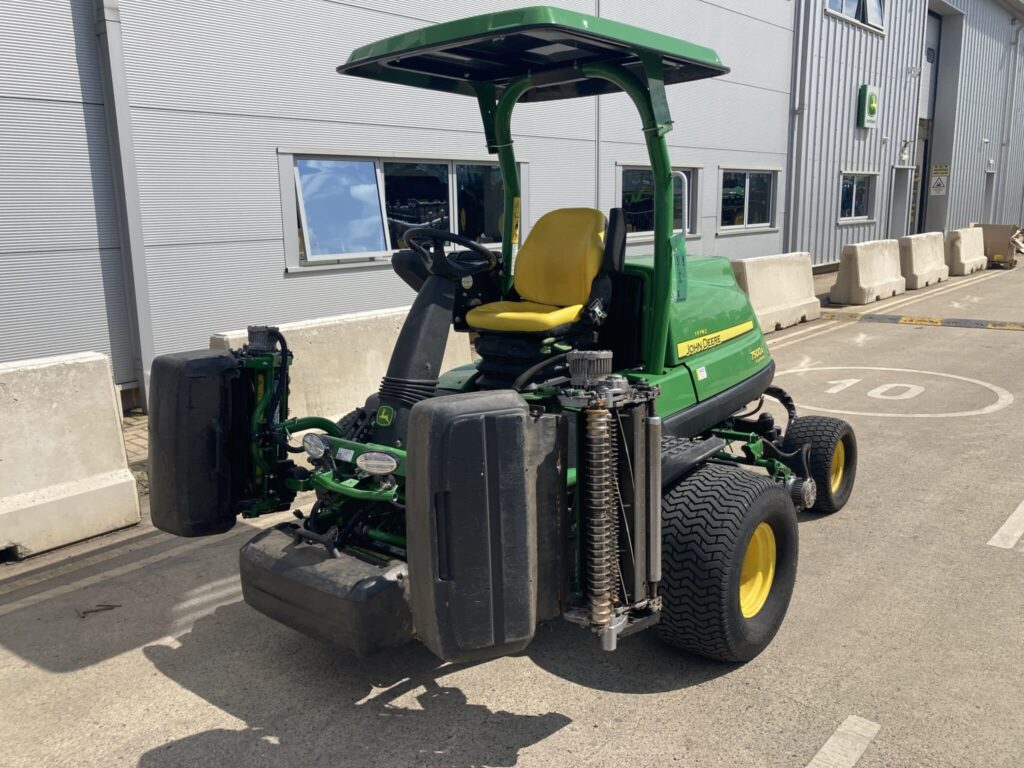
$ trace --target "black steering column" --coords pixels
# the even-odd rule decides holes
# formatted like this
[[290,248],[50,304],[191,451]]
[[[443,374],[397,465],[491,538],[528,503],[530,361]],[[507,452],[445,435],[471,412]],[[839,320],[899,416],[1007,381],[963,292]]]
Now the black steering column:
[[[499,258],[483,245],[461,235],[437,229],[419,227],[405,231],[403,236],[411,250],[395,255],[402,258],[403,271],[396,270],[411,287],[417,275],[425,275],[395,344],[387,371],[379,390],[377,412],[371,432],[373,443],[405,448],[409,412],[414,404],[433,395],[436,389],[451,324],[457,283],[463,278],[490,271],[498,267]],[[467,251],[448,252],[444,245],[449,242],[465,247]]]

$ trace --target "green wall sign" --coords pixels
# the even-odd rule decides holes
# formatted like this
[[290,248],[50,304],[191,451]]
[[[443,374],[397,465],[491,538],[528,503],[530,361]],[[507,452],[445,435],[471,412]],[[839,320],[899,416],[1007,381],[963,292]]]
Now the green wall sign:
[[879,96],[878,87],[871,85],[865,84],[860,86],[859,93],[858,124],[858,128],[873,129],[876,127],[880,107],[879,104]]

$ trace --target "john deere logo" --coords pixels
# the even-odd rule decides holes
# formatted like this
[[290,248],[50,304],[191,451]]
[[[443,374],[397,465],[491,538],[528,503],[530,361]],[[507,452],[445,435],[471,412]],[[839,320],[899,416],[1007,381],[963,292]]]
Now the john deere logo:
[[860,86],[859,94],[858,117],[858,127],[863,128],[872,129],[876,127],[879,115],[880,107],[880,100],[878,88],[875,86],[866,84]]
[[377,412],[376,421],[377,425],[384,427],[390,426],[392,424],[394,417],[394,412],[392,407],[387,405],[381,405]]

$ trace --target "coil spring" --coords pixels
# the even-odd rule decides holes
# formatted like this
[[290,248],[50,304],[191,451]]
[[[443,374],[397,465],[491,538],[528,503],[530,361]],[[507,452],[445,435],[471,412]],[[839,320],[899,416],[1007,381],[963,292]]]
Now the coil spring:
[[586,556],[591,625],[605,627],[612,621],[612,604],[617,596],[618,578],[616,499],[613,422],[608,409],[595,408],[586,410],[586,440],[585,455],[587,480],[585,494],[587,528],[586,537]]
[[620,511],[621,490],[619,486],[619,424],[616,412],[611,412],[610,417],[609,447],[610,469],[609,515],[611,523],[611,536],[614,570],[613,595],[613,603],[625,596],[620,594],[621,582],[620,555],[620,526],[622,522]]

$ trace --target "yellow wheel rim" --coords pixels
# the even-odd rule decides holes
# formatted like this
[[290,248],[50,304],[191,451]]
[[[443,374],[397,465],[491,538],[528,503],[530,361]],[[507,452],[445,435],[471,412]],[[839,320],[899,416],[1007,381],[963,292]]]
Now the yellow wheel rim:
[[837,493],[843,480],[845,465],[845,444],[841,439],[836,445],[834,452],[830,470],[830,482],[831,490],[833,494]]
[[746,618],[751,618],[757,615],[767,601],[773,582],[776,564],[776,541],[771,527],[766,523],[760,523],[753,533],[743,559],[739,595],[742,615]]

